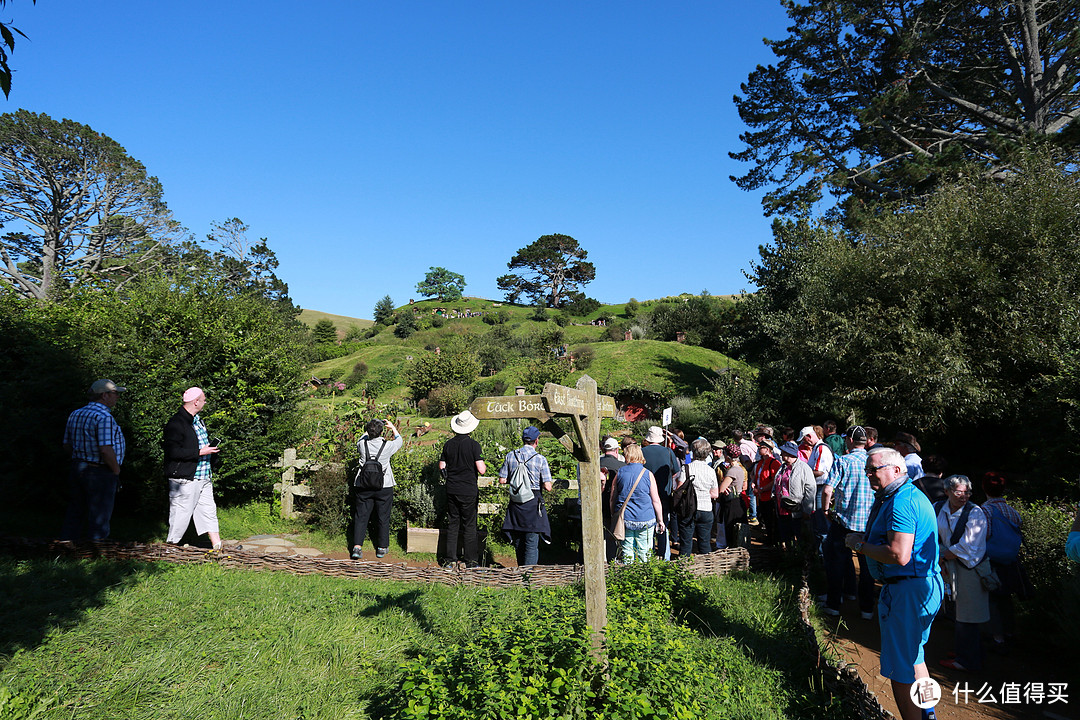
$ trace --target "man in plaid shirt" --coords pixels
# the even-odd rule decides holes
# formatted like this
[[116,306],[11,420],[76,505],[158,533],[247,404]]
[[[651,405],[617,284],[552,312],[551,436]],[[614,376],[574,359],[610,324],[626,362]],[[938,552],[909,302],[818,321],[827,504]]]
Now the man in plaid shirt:
[[[845,544],[845,538],[852,532],[865,532],[868,518],[875,497],[866,475],[866,452],[867,434],[861,426],[854,426],[847,432],[846,441],[848,452],[838,458],[822,489],[822,508],[827,509],[835,502],[830,517],[830,524],[824,545],[824,560],[827,582],[827,594],[818,597],[823,603],[823,612],[838,617],[843,596],[854,597],[856,587],[855,572],[850,549]],[[863,619],[873,619],[874,583],[864,555],[858,554],[860,569],[858,581],[858,601]]]
[[514,545],[519,566],[534,565],[538,563],[539,540],[543,539],[546,543],[550,543],[550,524],[542,498],[542,491],[552,491],[553,484],[547,459],[538,452],[540,430],[530,425],[523,430],[523,447],[508,453],[498,473],[500,483],[506,484],[519,464],[524,464],[528,471],[534,498],[526,503],[508,502],[507,512],[502,529]]
[[119,482],[118,478],[126,449],[125,439],[111,412],[118,400],[120,393],[126,390],[107,379],[99,379],[90,387],[90,403],[70,414],[66,426],[62,445],[71,458],[70,483],[70,497],[61,536],[63,540],[98,540],[107,538],[110,531],[111,515]]

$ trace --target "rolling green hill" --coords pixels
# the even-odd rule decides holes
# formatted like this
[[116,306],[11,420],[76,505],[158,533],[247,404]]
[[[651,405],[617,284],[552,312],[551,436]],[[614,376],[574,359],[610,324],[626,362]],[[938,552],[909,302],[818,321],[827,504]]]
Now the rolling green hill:
[[[613,393],[625,388],[633,388],[666,396],[695,394],[708,387],[710,378],[730,369],[753,372],[748,366],[713,350],[671,342],[648,340],[624,341],[622,332],[611,332],[618,340],[610,340],[609,327],[584,324],[605,314],[614,318],[614,323],[628,324],[633,321],[624,315],[625,305],[606,305],[562,328],[565,343],[576,353],[587,347],[593,355],[590,366],[572,374],[567,381],[572,385],[584,372],[595,378],[603,392]],[[379,372],[390,373],[403,369],[409,358],[432,352],[436,346],[446,346],[452,338],[471,335],[478,338],[490,331],[492,326],[484,322],[482,316],[436,319],[436,309],[451,315],[470,312],[503,313],[508,317],[503,324],[515,338],[556,328],[555,322],[534,320],[535,309],[531,306],[515,305],[476,298],[464,298],[451,304],[430,300],[414,303],[411,307],[416,312],[422,328],[406,339],[396,338],[391,325],[359,344],[354,353],[320,363],[311,370],[318,377],[346,377],[360,361],[368,367],[368,379]],[[523,384],[524,367],[512,365],[485,380],[491,383],[504,383],[511,394],[515,385]],[[379,397],[405,398],[407,390],[399,385],[384,391]],[[642,301],[645,309],[657,301]],[[548,310],[549,318],[556,314]]]
[[310,328],[313,328],[320,320],[327,319],[331,320],[337,328],[339,337],[343,337],[350,327],[357,327],[361,329],[366,329],[374,324],[372,320],[361,319],[327,313],[315,310],[302,309],[298,317],[299,320]]

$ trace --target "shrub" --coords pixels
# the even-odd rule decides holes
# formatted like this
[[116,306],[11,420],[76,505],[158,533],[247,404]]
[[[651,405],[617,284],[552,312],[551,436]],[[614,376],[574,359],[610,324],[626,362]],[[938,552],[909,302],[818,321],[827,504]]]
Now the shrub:
[[539,322],[546,322],[549,316],[546,308],[542,303],[538,303],[534,308],[529,319]]
[[427,411],[430,417],[441,417],[454,415],[467,408],[471,400],[470,392],[462,385],[445,385],[430,391],[427,397]]
[[635,324],[630,327],[631,337],[634,339],[643,339],[646,335],[646,330],[640,325]]
[[624,316],[629,319],[633,319],[638,313],[640,309],[640,304],[636,299],[632,298],[624,305]]
[[441,328],[445,326],[446,322],[445,318],[440,315],[436,315],[431,318],[431,326],[434,328]]
[[403,373],[405,382],[409,387],[412,398],[417,401],[427,397],[433,389],[447,385],[454,385],[465,387],[472,384],[478,377],[480,370],[480,364],[475,354],[463,348],[458,351],[447,350],[438,355],[432,354],[424,354],[417,357],[406,366]]
[[363,361],[358,361],[353,367],[350,373],[346,379],[344,384],[349,388],[357,387],[364,379],[367,375],[368,371],[368,367]]
[[583,345],[573,350],[572,355],[574,359],[574,366],[576,371],[584,371],[590,366],[595,358],[595,350],[591,347],[587,345]]
[[570,315],[579,316],[585,316],[597,310],[600,306],[600,302],[592,298],[586,297],[582,294],[577,294],[568,302],[563,305],[563,310]]
[[312,492],[312,497],[305,507],[307,521],[328,535],[338,536],[345,532],[349,522],[349,497],[348,493],[349,477],[343,467],[324,467],[312,474],[308,482]]
[[559,313],[555,315],[554,320],[555,322],[560,328],[565,327],[571,324],[571,319],[567,314],[563,313]]
[[396,325],[394,331],[395,336],[402,339],[406,339],[412,335],[417,330],[417,322],[413,313],[410,310],[407,309],[397,312],[396,319]]
[[398,385],[399,381],[399,370],[391,366],[385,366],[375,371],[370,379],[369,377],[365,387],[367,395],[371,397],[376,397],[382,393]]
[[533,394],[540,393],[546,383],[550,382],[558,384],[562,384],[570,373],[568,359],[549,356],[531,360],[525,365],[522,375],[522,383],[526,388],[526,392]]
[[502,396],[505,392],[508,386],[507,382],[503,379],[491,378],[487,378],[476,381],[470,388],[471,394],[476,397]]

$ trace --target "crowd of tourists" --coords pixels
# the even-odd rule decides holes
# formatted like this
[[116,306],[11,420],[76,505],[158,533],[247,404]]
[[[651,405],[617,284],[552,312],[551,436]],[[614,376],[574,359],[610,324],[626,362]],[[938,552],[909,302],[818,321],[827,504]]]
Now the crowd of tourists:
[[[1018,558],[1021,541],[1021,515],[1003,499],[1007,479],[1000,473],[986,472],[978,488],[965,474],[946,475],[949,466],[941,455],[926,454],[913,434],[901,432],[883,444],[873,426],[854,426],[839,434],[834,422],[799,429],[760,426],[749,432],[734,430],[730,438],[712,442],[701,437],[688,443],[682,433],[650,427],[641,448],[630,439],[604,439],[605,504],[619,539],[609,540],[609,558],[624,562],[706,552],[749,543],[752,527],[761,543],[792,552],[824,569],[825,591],[817,597],[822,614],[840,617],[843,602],[856,602],[863,621],[877,619],[881,630],[881,674],[890,679],[903,718],[923,717],[908,690],[929,676],[922,653],[934,620],[944,613],[954,624],[954,650],[937,662],[952,671],[977,672],[982,669],[984,631],[991,651],[1008,654],[1013,618],[1013,600],[1029,588]],[[981,506],[971,501],[977,488],[987,497]]]

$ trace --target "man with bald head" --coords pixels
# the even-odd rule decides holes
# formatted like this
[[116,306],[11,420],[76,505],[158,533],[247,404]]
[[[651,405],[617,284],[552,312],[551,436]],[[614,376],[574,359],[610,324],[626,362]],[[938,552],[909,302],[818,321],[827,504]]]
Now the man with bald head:
[[222,549],[212,485],[212,472],[220,466],[219,448],[211,444],[207,430],[199,414],[206,404],[205,392],[197,387],[191,387],[182,394],[183,405],[163,427],[164,472],[169,484],[170,509],[167,542],[175,544],[180,542],[192,520],[199,535],[207,534],[214,550]]

